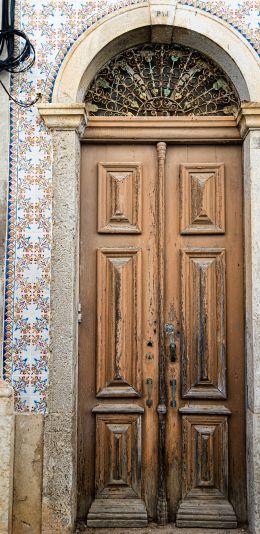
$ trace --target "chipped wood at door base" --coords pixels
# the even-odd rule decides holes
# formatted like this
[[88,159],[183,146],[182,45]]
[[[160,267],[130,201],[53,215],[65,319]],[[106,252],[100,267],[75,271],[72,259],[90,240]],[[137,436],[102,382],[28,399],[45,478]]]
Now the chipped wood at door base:
[[101,499],[97,498],[93,503],[88,514],[87,527],[120,527],[135,528],[147,526],[148,522],[146,509],[144,503],[139,499]]
[[237,520],[233,509],[230,503],[224,499],[219,499],[219,501],[211,501],[209,497],[203,501],[203,497],[199,499],[188,498],[181,502],[177,514],[176,523],[177,527],[224,528],[237,528]]

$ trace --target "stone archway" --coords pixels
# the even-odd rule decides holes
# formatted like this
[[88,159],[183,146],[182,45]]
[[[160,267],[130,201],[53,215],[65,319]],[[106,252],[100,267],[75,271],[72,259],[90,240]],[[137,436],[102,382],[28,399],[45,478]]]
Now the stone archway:
[[179,6],[166,2],[151,2],[151,6],[133,6],[107,17],[94,27],[83,34],[68,53],[61,67],[55,84],[52,103],[39,105],[39,112],[53,134],[53,236],[51,302],[51,343],[49,413],[45,420],[43,490],[43,516],[42,531],[71,532],[76,518],[76,417],[77,395],[77,332],[78,310],[78,274],[80,134],[87,124],[85,106],[81,103],[87,86],[94,73],[113,53],[118,42],[122,48],[130,35],[135,40],[137,30],[145,37],[149,31],[151,40],[157,40],[164,34],[168,43],[172,38],[174,28],[180,39],[202,36],[205,41],[208,55],[218,51],[218,62],[224,69],[231,68],[233,79],[242,99],[250,101],[242,106],[237,122],[244,144],[245,201],[246,315],[246,341],[248,396],[247,404],[248,488],[249,518],[252,532],[257,532],[259,525],[259,450],[257,455],[257,442],[260,432],[260,401],[256,399],[260,387],[257,368],[260,339],[258,319],[260,296],[260,285],[259,276],[254,267],[260,261],[260,251],[257,243],[260,227],[257,211],[260,203],[260,190],[257,179],[260,156],[259,150],[260,128],[260,105],[253,102],[260,102],[260,66],[258,57],[246,40],[227,24],[213,16],[190,7]]

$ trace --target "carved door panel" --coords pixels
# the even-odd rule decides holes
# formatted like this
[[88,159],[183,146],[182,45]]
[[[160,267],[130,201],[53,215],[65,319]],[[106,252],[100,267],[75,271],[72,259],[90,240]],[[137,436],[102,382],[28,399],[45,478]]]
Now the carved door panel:
[[[82,153],[81,208],[81,255],[80,274],[82,320],[80,328],[79,409],[79,457],[80,495],[80,515],[84,517],[88,511],[88,526],[146,526],[148,515],[153,517],[157,501],[157,427],[158,361],[157,262],[155,189],[157,181],[157,156],[156,145],[101,145],[83,146]],[[152,404],[148,409],[148,391]]]
[[[174,521],[177,509],[177,525],[185,527],[235,527],[237,521],[246,522],[244,379],[243,252],[242,195],[241,151],[239,146],[168,146],[166,155],[165,188],[166,209],[165,310],[165,320],[168,325],[168,333],[165,337],[165,348],[167,355],[167,380],[169,393],[173,388],[171,382],[176,380],[176,408],[168,407],[166,438],[167,488],[169,516]],[[175,343],[175,362],[171,361],[170,345]]]
[[88,519],[88,526],[136,527],[146,525],[149,518],[161,522],[177,520],[178,526],[233,527],[246,520],[243,321],[243,252],[241,151],[239,146],[176,146],[164,143],[152,144],[99,144],[82,145],[80,275],[81,319],[79,345],[78,471],[79,517]]

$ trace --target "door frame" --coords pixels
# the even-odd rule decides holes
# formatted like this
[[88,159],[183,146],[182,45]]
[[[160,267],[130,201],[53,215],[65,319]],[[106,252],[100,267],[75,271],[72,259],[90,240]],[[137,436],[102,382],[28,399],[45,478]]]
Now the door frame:
[[[196,146],[196,152],[199,148],[203,152],[209,148],[221,149],[226,147],[237,148],[241,149],[242,141],[236,121],[233,117],[212,117],[208,118],[204,117],[198,117],[194,119],[181,117],[169,118],[162,118],[158,117],[154,118],[141,117],[137,118],[113,117],[90,117],[88,125],[81,139],[81,145],[83,145],[83,149],[88,148],[90,152],[87,158],[82,157],[84,162],[81,167],[83,175],[81,179],[85,178],[81,183],[84,190],[82,192],[83,198],[88,198],[84,185],[87,176],[86,165],[89,165],[89,157],[97,161],[103,161],[102,154],[96,158],[95,148],[103,147],[104,150],[109,151],[111,147],[125,150],[130,145],[134,151],[135,144],[139,147],[145,147],[149,144],[155,151],[158,150],[158,144],[167,146],[167,153],[171,145],[178,151],[178,147],[189,147]],[[88,524],[92,525],[89,521],[93,521],[93,527],[99,519],[102,514],[102,521],[105,522],[103,507],[101,511],[97,504],[100,500],[93,497],[90,511],[91,519],[88,518]],[[83,379],[81,374],[81,386],[79,397],[79,403],[84,398],[87,378],[84,379],[84,371],[83,373]],[[86,300],[83,305],[85,291],[81,287],[82,309],[83,311],[82,316],[84,323],[86,318]],[[83,503],[86,499],[84,492],[80,487],[81,501],[81,505],[80,518],[84,518],[82,511]],[[218,413],[226,416],[231,413],[225,408],[220,406]],[[184,413],[192,413],[187,406],[179,408],[180,416]],[[83,264],[87,269],[88,260],[89,256],[83,252]],[[79,357],[84,355],[85,340],[81,346],[79,353]],[[80,466],[85,465],[83,457],[79,451],[79,460]],[[111,159],[111,152],[110,157],[106,155],[106,162],[117,161],[117,157]],[[87,476],[88,480],[90,475],[86,475],[81,472],[82,467],[80,467],[79,480],[82,480],[82,477]],[[91,164],[91,184],[95,174],[94,169]],[[161,458],[158,465],[166,464],[165,458]],[[199,406],[194,407],[196,413],[202,413]],[[88,224],[86,227],[86,219],[84,219],[84,227],[88,235]],[[82,417],[83,409],[78,415],[82,425]],[[243,228],[242,233],[238,231],[243,244]],[[98,404],[97,408],[102,414],[102,406]],[[157,514],[158,525],[162,519]],[[240,155],[239,159],[242,164],[242,154],[240,149]],[[194,505],[194,515],[196,518],[196,505]],[[199,160],[189,158],[187,161],[197,161]],[[242,202],[243,191],[241,189],[240,196]],[[244,409],[243,414],[243,421],[245,425],[245,418]],[[245,397],[245,387],[243,384],[243,394]],[[244,300],[243,298],[242,308],[244,313]],[[87,239],[84,238],[85,247],[87,244]],[[83,443],[82,434],[79,443]],[[239,178],[240,188],[242,175]],[[229,435],[232,435],[229,424]],[[220,157],[220,161],[225,161],[225,159]],[[243,439],[245,436],[245,427],[243,433]],[[136,160],[142,161],[139,156]],[[159,410],[160,406],[158,406],[158,413],[162,413]],[[160,447],[157,452],[160,456]],[[87,500],[87,509],[89,505],[89,501]],[[128,161],[127,157],[122,161]],[[229,201],[226,206],[228,210]],[[180,526],[182,519],[177,526]],[[167,144],[163,140],[167,139]],[[177,157],[175,151],[175,157],[172,161]],[[85,495],[90,495],[88,491]],[[191,506],[190,501],[187,506]],[[161,322],[164,324],[166,319]],[[96,413],[95,408],[92,412]],[[243,468],[244,476],[246,473]],[[244,453],[244,462],[246,458]],[[157,487],[159,495],[161,494]],[[178,377],[176,382],[179,382]],[[85,439],[88,439],[86,434]],[[95,514],[95,519],[92,518]],[[166,414],[166,407],[164,407]],[[244,289],[244,283],[242,285]],[[82,379],[84,382],[82,385]],[[170,490],[168,486],[169,494]],[[195,162],[193,165],[196,166]],[[99,247],[101,246],[99,242]]]
[[[84,105],[78,104],[71,107],[53,105],[42,108],[41,112],[47,125],[52,129],[54,154],[53,163],[53,185],[54,189],[53,212],[53,239],[51,297],[52,320],[51,327],[51,343],[52,359],[50,367],[50,409],[45,425],[45,435],[49,436],[56,418],[52,410],[52,399],[56,397],[62,383],[71,388],[72,418],[67,413],[64,419],[66,425],[63,431],[66,440],[73,438],[73,457],[70,457],[66,469],[70,468],[71,492],[75,496],[73,514],[76,519],[76,501],[77,479],[76,444],[77,428],[76,421],[77,399],[77,374],[79,291],[79,225],[80,143],[95,141],[112,141],[121,137],[121,142],[135,140],[141,142],[145,134],[145,141],[166,140],[173,143],[243,143],[244,165],[244,213],[245,235],[244,243],[246,300],[245,298],[246,327],[247,389],[251,392],[254,372],[252,357],[254,353],[252,345],[253,311],[256,305],[253,289],[257,280],[257,275],[254,271],[252,261],[256,261],[257,251],[252,245],[252,237],[257,235],[257,214],[252,219],[252,209],[256,210],[255,185],[258,172],[256,146],[260,139],[260,106],[243,105],[237,120],[232,117],[197,118],[193,119],[183,117],[162,119],[144,118],[139,119],[111,118],[102,119],[98,117],[90,118],[86,129],[86,115]],[[248,396],[247,403],[247,473],[252,473],[255,464],[253,444],[256,444],[256,430]],[[65,464],[62,457],[58,464],[65,470]],[[248,487],[248,500],[251,494]]]
[[[53,149],[53,224],[51,294],[51,352],[49,366],[48,414],[45,419],[44,445],[42,530],[47,533],[55,526],[63,532],[71,532],[76,521],[77,497],[77,352],[79,300],[78,285],[79,261],[79,196],[80,142],[88,121],[85,106],[82,102],[87,85],[98,69],[116,49],[120,39],[120,48],[132,46],[131,37],[126,41],[126,33],[137,29],[141,36],[145,27],[152,41],[162,38],[164,42],[171,42],[174,26],[189,32],[200,50],[216,60],[227,71],[231,73],[242,101],[246,99],[232,128],[227,126],[226,132],[234,128],[243,145],[244,175],[244,229],[246,341],[247,425],[247,460],[249,521],[251,532],[256,534],[260,527],[260,513],[258,499],[260,488],[259,461],[260,415],[260,378],[257,369],[260,357],[260,330],[258,317],[260,312],[260,277],[256,267],[260,261],[260,248],[258,242],[260,227],[258,212],[260,204],[259,168],[260,164],[260,61],[256,53],[243,36],[222,20],[189,6],[176,5],[172,0],[152,1],[148,4],[132,5],[109,15],[81,35],[68,52],[62,64],[55,82],[52,103],[38,105],[39,112],[47,127],[52,131]],[[165,122],[168,140],[170,135],[180,136],[182,130],[188,143],[190,126],[194,127],[199,137],[199,142],[203,142],[203,135],[200,131],[199,125],[202,118],[190,119],[184,128],[184,120],[172,118]],[[62,444],[63,455],[51,437],[55,432]],[[219,123],[210,129],[213,141],[220,130]],[[160,5],[160,21],[155,17],[154,4]],[[222,129],[222,142],[228,141]],[[211,43],[205,51],[207,40]]]

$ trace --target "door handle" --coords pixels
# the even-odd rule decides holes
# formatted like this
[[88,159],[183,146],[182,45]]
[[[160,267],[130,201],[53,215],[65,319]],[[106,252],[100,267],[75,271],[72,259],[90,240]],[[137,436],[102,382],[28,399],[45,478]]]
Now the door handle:
[[148,387],[148,399],[146,401],[147,406],[150,408],[152,406],[153,402],[152,397],[151,399],[152,391],[152,382],[153,384],[152,378],[147,378],[146,382]]
[[175,341],[172,341],[170,344],[169,349],[170,347],[170,361],[172,362],[176,362],[176,345]]
[[170,402],[171,407],[176,408],[176,397],[175,399],[176,393],[176,379],[172,379],[171,381],[170,379],[170,382],[172,390],[172,397],[171,404]]
[[176,357],[176,345],[174,337],[175,332],[174,331],[174,327],[172,324],[168,324],[168,323],[164,325],[164,329],[165,333],[169,340],[169,346],[170,362],[172,363],[176,362],[177,358]]

